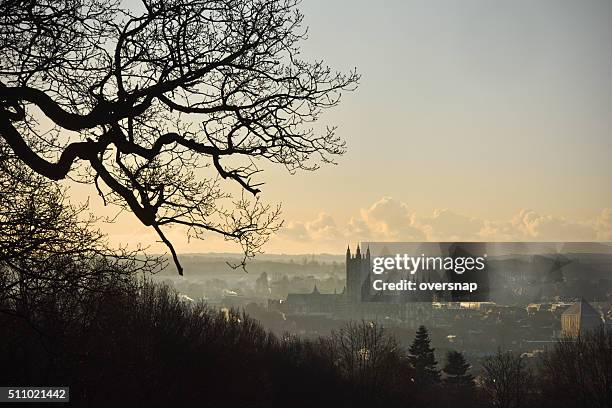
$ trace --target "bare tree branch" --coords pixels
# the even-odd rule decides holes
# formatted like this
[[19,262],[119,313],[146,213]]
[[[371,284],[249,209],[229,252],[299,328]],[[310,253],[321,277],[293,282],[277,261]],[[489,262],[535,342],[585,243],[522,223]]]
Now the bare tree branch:
[[219,182],[226,179],[253,196],[261,192],[261,183],[254,180],[261,160],[279,164],[291,171],[314,170],[345,151],[345,143],[336,135],[334,127],[318,128],[316,123],[323,111],[338,105],[342,91],[354,90],[360,76],[354,71],[345,74],[333,71],[321,61],[309,62],[300,59],[300,44],[306,37],[297,0],[191,0],[145,1],[142,13],[122,8],[116,0],[0,0],[0,135],[18,158],[39,174],[54,181],[70,177],[95,185],[104,202],[132,211],[144,225],[153,227],[170,251],[180,274],[182,270],[176,251],[161,229],[177,225],[188,227],[190,237],[202,238],[206,232],[222,234],[225,238],[240,244],[248,257],[258,252],[269,235],[280,227],[280,210],[264,205],[258,200],[232,200],[229,188]]

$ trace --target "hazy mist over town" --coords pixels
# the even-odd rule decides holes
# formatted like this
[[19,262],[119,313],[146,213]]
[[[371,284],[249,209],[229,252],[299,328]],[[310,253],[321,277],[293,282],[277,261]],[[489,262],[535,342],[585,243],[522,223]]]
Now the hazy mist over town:
[[227,265],[238,260],[241,256],[220,253],[183,255],[185,264],[193,273],[180,278],[170,269],[155,275],[154,279],[172,286],[189,302],[204,298],[208,304],[221,308],[243,308],[266,327],[279,334],[289,333],[313,338],[339,328],[351,319],[373,318],[383,321],[385,326],[404,334],[398,338],[408,346],[412,339],[414,330],[421,324],[427,324],[436,335],[433,342],[439,350],[458,348],[470,351],[473,358],[495,352],[499,347],[532,354],[542,352],[546,344],[561,334],[561,314],[579,298],[588,299],[601,313],[606,320],[611,320],[610,296],[612,285],[609,272],[612,267],[612,246],[599,244],[575,243],[565,245],[563,254],[533,254],[530,250],[489,260],[490,302],[467,302],[452,304],[406,304],[417,311],[408,318],[398,311],[378,311],[352,314],[335,305],[319,305],[315,295],[311,302],[292,299],[297,294],[312,295],[314,291],[323,295],[342,294],[346,289],[346,255],[315,254],[293,255],[262,255],[247,264],[247,270],[233,268]]

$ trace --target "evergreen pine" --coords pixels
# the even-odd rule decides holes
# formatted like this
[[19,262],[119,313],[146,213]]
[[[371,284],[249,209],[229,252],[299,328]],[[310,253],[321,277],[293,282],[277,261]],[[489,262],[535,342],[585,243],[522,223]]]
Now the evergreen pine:
[[446,358],[446,363],[443,370],[446,376],[445,381],[447,384],[461,387],[472,387],[474,384],[474,380],[473,376],[467,373],[470,367],[469,363],[465,359],[462,353],[455,351],[448,351]]
[[421,325],[417,331],[415,339],[409,349],[409,360],[415,370],[415,383],[421,385],[432,385],[440,382],[440,372],[437,368],[437,362],[435,359],[434,350],[436,349],[430,347],[430,343],[429,334],[425,326]]

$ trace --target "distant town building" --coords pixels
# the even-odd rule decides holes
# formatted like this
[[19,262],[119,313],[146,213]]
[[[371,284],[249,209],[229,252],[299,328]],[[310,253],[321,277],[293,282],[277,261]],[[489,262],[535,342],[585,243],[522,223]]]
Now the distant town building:
[[313,291],[310,293],[289,293],[286,302],[286,303],[294,313],[314,314],[332,314],[335,312],[343,298],[344,294],[324,294],[320,292],[315,284]]
[[602,326],[604,322],[600,313],[584,299],[581,299],[565,310],[561,316],[561,332],[564,337],[578,337],[579,335],[583,335],[587,332]]

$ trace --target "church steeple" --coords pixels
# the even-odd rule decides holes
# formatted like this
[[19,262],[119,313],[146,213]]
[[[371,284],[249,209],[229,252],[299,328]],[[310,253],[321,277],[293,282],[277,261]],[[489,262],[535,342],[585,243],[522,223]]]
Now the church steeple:
[[346,258],[347,260],[350,259],[351,255],[350,249],[350,245],[348,245],[347,248],[346,254]]
[[370,251],[369,244],[366,251],[366,259],[370,259],[371,253],[370,255]]
[[361,258],[361,253],[359,244],[357,244],[356,255],[357,258]]

